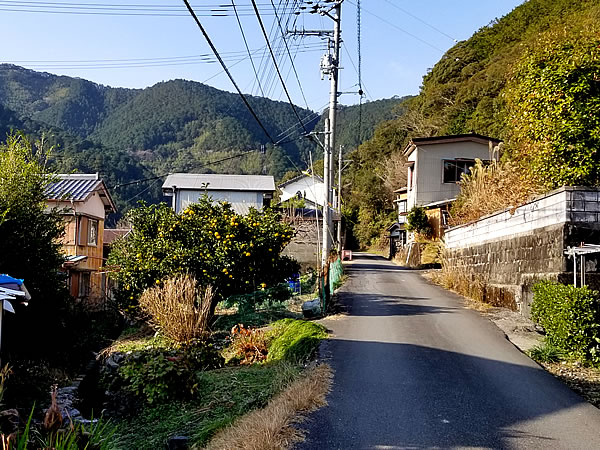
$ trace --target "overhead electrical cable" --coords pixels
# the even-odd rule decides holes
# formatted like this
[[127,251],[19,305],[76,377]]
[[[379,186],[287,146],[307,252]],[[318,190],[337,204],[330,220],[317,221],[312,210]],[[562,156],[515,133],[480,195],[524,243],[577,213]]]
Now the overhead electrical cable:
[[[389,0],[384,0],[388,3],[397,9],[427,26],[455,42],[458,42],[458,40],[437,27],[427,22],[421,18],[404,9],[393,2]],[[357,1],[358,4],[360,0]]]
[[[407,35],[424,44],[442,53],[446,52],[445,51],[431,43],[426,41],[418,36],[402,28],[382,17],[364,8],[362,8],[363,11],[372,16]],[[356,4],[350,0],[346,0],[347,2],[356,6]]]
[[308,103],[305,96],[296,68],[294,63],[294,59],[292,56],[285,36],[286,34],[282,27],[280,18],[274,5],[273,0],[271,0],[271,4],[280,30],[282,39],[285,45],[286,50],[291,63],[291,68],[292,68],[305,104],[306,108],[309,109]]
[[[255,13],[262,31],[271,55],[276,70],[278,75],[291,107],[298,120],[307,134],[308,132],[298,113],[296,106],[293,103],[280,71],[272,48],[264,26],[261,16],[256,4],[256,0],[251,0],[254,7]],[[187,0],[183,0],[186,2],[187,4]]]
[[244,31],[234,0],[231,0],[231,3],[236,16],[239,27],[244,43],[245,47],[247,51],[248,57],[250,60],[252,67],[258,86],[263,97],[265,97],[262,87],[258,78],[258,74],[250,51]]
[[231,73],[227,67],[206,31],[187,0],[183,0],[189,12],[194,19],[196,23],[213,52],[218,59],[225,72],[236,89],[245,104],[263,131],[272,143],[276,143],[265,127],[235,81]]

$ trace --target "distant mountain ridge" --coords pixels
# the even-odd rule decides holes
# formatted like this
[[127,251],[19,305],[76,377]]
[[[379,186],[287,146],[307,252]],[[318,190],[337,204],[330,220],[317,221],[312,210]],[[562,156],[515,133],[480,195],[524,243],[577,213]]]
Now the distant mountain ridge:
[[[252,96],[246,97],[274,140],[286,142],[274,147],[239,96],[194,81],[174,80],[159,83],[144,89],[116,88],[100,85],[84,79],[39,72],[9,64],[0,64],[0,135],[4,136],[10,129],[20,129],[37,138],[44,132],[50,135],[50,142],[57,145],[55,161],[61,171],[97,171],[116,185],[171,172],[220,172],[256,174],[267,173],[279,178],[287,171],[305,167],[311,151],[317,159],[321,151],[314,142],[303,137],[304,132],[288,103]],[[365,103],[362,108],[361,138],[358,134],[358,106],[340,107],[338,132],[339,142],[350,150],[372,135],[374,127],[379,121],[391,118],[399,98]],[[145,191],[146,185],[141,183],[116,194],[120,209],[130,208],[139,198],[155,202],[162,200],[159,187],[155,186]],[[297,107],[300,116],[308,119],[304,125],[309,132],[318,128],[321,116],[312,111]],[[211,163],[265,146],[267,151],[252,153],[217,164]]]

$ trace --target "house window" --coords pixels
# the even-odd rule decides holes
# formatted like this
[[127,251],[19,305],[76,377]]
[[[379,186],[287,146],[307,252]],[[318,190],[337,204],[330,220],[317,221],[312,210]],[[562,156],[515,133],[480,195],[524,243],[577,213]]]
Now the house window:
[[460,181],[462,174],[468,174],[471,167],[474,165],[475,161],[471,159],[458,159],[454,160],[443,160],[443,183],[456,183]]
[[79,297],[88,297],[90,293],[91,287],[90,272],[82,272],[80,273],[79,282]]
[[88,223],[87,244],[91,246],[97,246],[98,242],[98,220],[90,219],[88,219]]

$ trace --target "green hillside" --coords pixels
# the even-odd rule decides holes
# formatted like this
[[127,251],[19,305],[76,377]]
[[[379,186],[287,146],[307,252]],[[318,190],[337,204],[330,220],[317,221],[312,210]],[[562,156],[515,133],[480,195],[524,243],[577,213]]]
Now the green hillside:
[[568,184],[599,184],[600,177],[600,69],[600,5],[594,0],[529,0],[505,16],[481,28],[469,40],[456,43],[425,76],[419,95],[403,103],[404,112],[400,117],[384,123],[377,128],[372,139],[363,144],[351,156],[355,162],[347,175],[346,204],[349,216],[356,222],[355,235],[362,245],[370,245],[391,222],[386,212],[391,210],[392,186],[400,187],[405,183],[403,171],[395,169],[402,164],[401,151],[410,138],[417,137],[474,132],[503,139],[506,145],[504,160],[509,161],[519,173],[515,178],[524,177],[541,190]]
[[[318,159],[321,151],[314,142],[300,136],[303,132],[289,104],[259,97],[248,96],[249,101],[273,138],[284,143],[274,147],[237,94],[221,91],[200,83],[182,80],[162,82],[145,89],[112,88],[81,79],[38,72],[12,65],[0,64],[0,137],[12,129],[25,131],[33,140],[46,133],[47,144],[55,146],[54,157],[58,171],[100,172],[111,188],[117,185],[172,172],[189,172],[200,171],[225,173],[272,174],[278,179],[288,171],[306,167],[310,152],[314,152],[313,159]],[[361,142],[371,137],[378,122],[396,117],[396,107],[402,100],[396,98],[365,103],[362,108]],[[149,184],[135,184],[113,190],[121,210],[130,208],[137,200],[162,201],[159,180]],[[359,110],[357,106],[341,107],[338,126],[339,143],[349,150],[357,147]],[[321,127],[319,115],[298,107],[301,117],[314,118],[305,124],[308,131]],[[213,163],[252,150],[259,150],[262,145],[266,149],[222,162]]]

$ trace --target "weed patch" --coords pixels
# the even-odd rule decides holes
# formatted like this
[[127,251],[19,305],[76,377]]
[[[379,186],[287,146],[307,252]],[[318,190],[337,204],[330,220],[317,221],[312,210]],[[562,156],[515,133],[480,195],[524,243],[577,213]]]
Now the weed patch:
[[331,387],[332,372],[328,365],[322,364],[307,373],[304,377],[294,382],[280,394],[273,398],[264,409],[256,410],[237,421],[230,427],[225,429],[216,436],[206,448],[210,450],[230,449],[269,450],[285,449],[302,439],[302,433],[293,425],[301,420],[303,414],[319,408],[327,404],[325,398]]
[[288,319],[283,319],[273,324],[273,333],[275,337],[270,345],[267,361],[284,361],[301,362],[307,360],[314,352],[317,348],[321,340],[327,337],[326,329],[321,325],[311,322]]
[[189,402],[176,401],[154,406],[145,406],[136,417],[123,422],[119,427],[114,442],[115,447],[121,449],[149,449],[164,448],[168,438],[174,435],[187,435],[191,442],[199,446],[205,445],[217,431],[231,424],[237,418],[254,409],[264,407],[272,396],[276,394],[292,380],[297,379],[301,368],[289,364],[281,363],[271,365],[257,365],[232,367],[198,373],[196,381],[200,388]]

